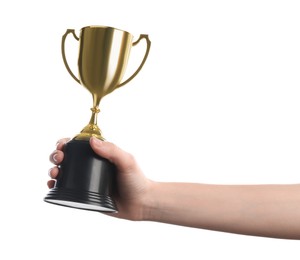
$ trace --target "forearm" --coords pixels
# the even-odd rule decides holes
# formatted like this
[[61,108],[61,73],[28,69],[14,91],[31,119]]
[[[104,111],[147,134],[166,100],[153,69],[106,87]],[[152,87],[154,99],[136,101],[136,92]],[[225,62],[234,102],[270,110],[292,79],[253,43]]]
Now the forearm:
[[151,191],[151,195],[146,206],[146,220],[161,222],[192,227],[235,233],[250,235],[273,237],[295,239],[300,239],[300,185],[215,185],[184,183],[154,183]]

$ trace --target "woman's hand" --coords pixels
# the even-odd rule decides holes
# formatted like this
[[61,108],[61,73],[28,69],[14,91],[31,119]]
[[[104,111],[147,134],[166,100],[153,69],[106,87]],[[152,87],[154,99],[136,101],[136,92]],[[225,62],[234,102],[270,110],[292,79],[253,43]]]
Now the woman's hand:
[[[90,144],[95,153],[102,157],[107,159],[117,166],[117,193],[114,197],[119,212],[111,215],[121,218],[132,220],[141,220],[146,219],[147,210],[145,205],[147,205],[150,199],[149,192],[153,184],[153,182],[146,178],[132,155],[124,151],[112,143],[100,140],[93,137],[90,140]],[[48,181],[48,187],[53,188],[55,184],[55,180],[58,176],[60,174],[58,166],[62,161],[64,157],[63,148],[65,143],[69,141],[69,139],[65,138],[58,141],[57,148],[50,156],[50,160],[55,166],[49,170],[49,174],[52,179]]]

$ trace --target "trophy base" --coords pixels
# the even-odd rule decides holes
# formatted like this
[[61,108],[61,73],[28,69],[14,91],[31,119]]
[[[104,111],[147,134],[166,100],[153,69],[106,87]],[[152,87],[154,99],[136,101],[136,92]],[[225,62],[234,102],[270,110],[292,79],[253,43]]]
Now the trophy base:
[[96,211],[105,212],[117,212],[116,207],[113,200],[110,196],[104,195],[100,195],[97,193],[88,191],[79,193],[77,190],[72,190],[57,188],[56,187],[51,190],[45,198],[45,201],[53,204],[80,209]]
[[90,145],[88,140],[77,140],[73,139],[64,146],[64,157],[63,162],[59,166],[60,172],[54,188],[52,188],[44,199],[44,201],[54,204],[69,207],[80,209],[104,212],[118,212],[112,196],[113,191],[115,184],[116,170],[115,166],[106,159],[95,154]]

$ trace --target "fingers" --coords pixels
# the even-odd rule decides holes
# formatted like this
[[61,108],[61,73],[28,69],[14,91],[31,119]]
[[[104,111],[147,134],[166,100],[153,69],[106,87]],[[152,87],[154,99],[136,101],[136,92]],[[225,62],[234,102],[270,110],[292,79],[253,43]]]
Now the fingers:
[[59,170],[57,166],[56,166],[52,168],[51,168],[48,173],[48,174],[52,179],[47,182],[48,189],[49,188],[54,188],[56,180],[54,180],[58,177],[59,173]]
[[52,179],[56,179],[59,173],[59,170],[57,166],[56,166],[52,168],[51,168],[48,173],[48,174]]
[[[61,163],[64,157],[64,155],[62,151],[64,146],[70,139],[71,138],[63,138],[59,140],[58,141],[56,144],[56,150],[51,153],[49,157],[49,159],[53,164],[58,165]],[[48,173],[49,175],[52,179],[47,182],[47,186],[52,189],[55,185],[55,180],[58,176],[59,172],[59,170],[57,166],[56,166],[52,168],[51,168]]]
[[58,150],[62,150],[64,145],[69,141],[70,141],[70,138],[63,138],[59,140],[58,140],[56,144],[56,149]]
[[50,154],[49,159],[53,164],[57,165],[61,163],[64,157],[64,153],[63,152],[59,150],[56,150]]
[[90,144],[93,150],[99,155],[107,159],[116,165],[119,171],[121,171],[125,172],[130,171],[135,167],[136,167],[136,163],[134,157],[130,154],[124,151],[120,148],[113,144],[109,142],[99,140],[99,139],[92,137],[90,140]]
[[54,188],[55,184],[55,180],[49,180],[47,183],[48,188],[51,188],[49,189]]
[[63,138],[59,140],[58,141],[56,144],[56,150],[51,153],[49,159],[52,163],[57,165],[61,163],[63,159],[64,155],[62,151],[64,146],[70,139],[71,138]]

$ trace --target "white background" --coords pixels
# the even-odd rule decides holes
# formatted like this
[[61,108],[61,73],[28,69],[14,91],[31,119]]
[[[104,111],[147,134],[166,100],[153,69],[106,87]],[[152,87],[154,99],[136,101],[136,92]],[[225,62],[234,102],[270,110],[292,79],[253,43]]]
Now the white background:
[[[150,35],[152,46],[148,60],[139,74],[132,82],[102,100],[99,124],[106,138],[134,154],[148,177],[158,181],[178,181],[227,184],[298,183],[300,176],[300,90],[300,10],[299,1],[278,0],[226,1],[136,1],[106,0],[62,1],[1,1],[0,8],[1,33],[0,44],[1,86],[0,100],[1,122],[0,259],[220,259],[299,259],[300,242],[254,237],[187,228],[158,223],[134,222],[112,218],[96,213],[55,206],[42,202],[47,192],[48,170],[51,166],[47,156],[54,150],[57,139],[76,135],[89,119],[92,102],[89,93],[69,76],[63,64],[60,51],[61,35],[69,28],[79,29],[88,25],[108,25],[129,31],[137,37],[142,33]],[[133,48],[127,75],[135,70],[146,44]],[[67,44],[70,64],[76,69],[77,42],[70,37]]]

